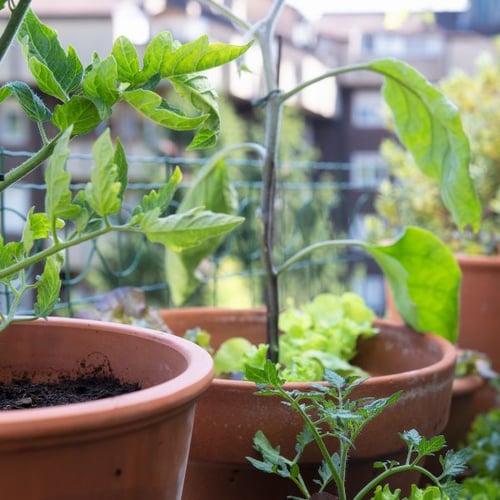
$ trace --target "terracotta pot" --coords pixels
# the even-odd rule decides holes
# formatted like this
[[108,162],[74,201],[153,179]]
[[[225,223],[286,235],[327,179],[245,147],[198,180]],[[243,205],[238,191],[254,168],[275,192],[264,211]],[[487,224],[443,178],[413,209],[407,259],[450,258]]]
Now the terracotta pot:
[[458,255],[457,260],[463,275],[461,290],[459,345],[462,349],[472,349],[485,353],[489,358],[494,369],[500,372],[500,288],[500,256],[478,256]]
[[[404,459],[404,445],[397,433],[414,428],[427,436],[441,433],[447,423],[456,355],[454,347],[446,341],[432,334],[422,335],[388,321],[380,321],[381,334],[361,343],[356,363],[375,375],[356,390],[353,396],[383,397],[400,390],[405,391],[400,400],[371,422],[356,442],[356,448],[349,462],[348,477],[349,491],[356,491],[375,473],[372,465],[375,460]],[[252,439],[257,430],[262,429],[274,445],[279,444],[283,452],[289,456],[294,454],[295,437],[302,427],[299,417],[281,404],[277,398],[254,396],[255,386],[250,382],[215,379],[199,403],[193,433],[193,437],[183,500],[197,500],[202,490],[204,499],[233,500],[237,498],[241,500],[260,498],[284,498],[299,492],[289,481],[256,470],[246,462],[245,456],[257,456],[252,447]],[[181,334],[187,329],[200,326],[212,333],[215,348],[222,340],[236,336],[243,336],[255,343],[264,342],[265,318],[263,309],[241,311],[218,309],[189,308],[163,311],[162,317],[173,331]],[[313,446],[306,450],[301,468],[306,471],[306,476],[316,476],[320,456]],[[391,485],[408,491],[410,482],[418,482],[418,475],[413,474],[391,480]],[[310,385],[303,383],[289,384],[289,386],[304,389]]]
[[77,376],[95,366],[108,367],[111,373],[123,381],[138,383],[142,389],[132,393],[95,401],[55,407],[0,412],[0,489],[2,498],[30,500],[164,500],[181,498],[196,401],[212,382],[212,359],[202,349],[172,335],[161,334],[145,329],[111,323],[60,318],[15,324],[0,334],[0,379],[5,382],[26,374],[36,381],[56,380],[61,376]]
[[[428,469],[438,475],[442,473],[442,468],[439,462],[439,456],[445,454],[447,450],[453,449],[457,450],[461,444],[465,444],[467,434],[474,418],[473,403],[478,393],[485,384],[484,380],[480,375],[472,374],[460,378],[456,377],[453,382],[452,389],[452,395],[449,419],[447,425],[442,433],[446,440],[446,447],[441,453],[427,459],[425,464]],[[426,478],[422,478],[422,487],[429,483]]]

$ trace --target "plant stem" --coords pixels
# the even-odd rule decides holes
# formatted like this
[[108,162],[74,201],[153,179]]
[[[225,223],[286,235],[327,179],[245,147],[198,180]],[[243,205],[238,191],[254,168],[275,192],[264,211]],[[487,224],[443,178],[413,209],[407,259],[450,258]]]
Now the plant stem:
[[0,192],[4,191],[8,187],[33,171],[52,154],[55,145],[61,134],[59,133],[41,148],[37,153],[30,157],[21,164],[7,172],[3,181],[0,181]]
[[414,463],[400,465],[387,470],[380,474],[367,484],[354,496],[353,500],[361,500],[366,497],[369,493],[377,487],[377,485],[389,477],[395,474],[403,473],[409,471],[417,471],[431,479],[435,484],[439,485],[439,482],[436,477],[430,472],[423,467],[418,465]]
[[277,268],[277,274],[279,275],[289,269],[294,264],[307,256],[311,253],[317,250],[327,248],[332,248],[338,246],[355,245],[365,247],[366,245],[363,241],[357,240],[328,240],[312,244],[302,249],[295,254],[283,263]]
[[261,232],[260,236],[261,256],[265,279],[265,303],[267,311],[267,342],[269,346],[268,353],[269,359],[274,362],[278,362],[279,352],[279,330],[278,326],[279,312],[279,299],[278,274],[273,262],[275,203],[276,179],[277,151],[278,138],[281,116],[281,105],[278,98],[280,93],[274,92],[268,96],[266,107],[266,132],[265,136],[266,152],[263,166],[261,200]]
[[67,240],[53,245],[41,251],[30,256],[15,264],[0,269],[0,281],[8,276],[20,271],[41,261],[66,249],[97,238],[113,231],[120,232],[141,233],[143,232],[139,229],[128,225],[120,226],[107,225],[98,230],[86,233],[79,237],[71,240]]
[[339,500],[346,500],[345,489],[343,486],[343,480],[339,475],[324,441],[318,431],[318,429],[314,422],[312,422],[308,414],[304,411],[303,406],[292,397],[281,387],[277,387],[280,396],[287,401],[290,405],[301,417],[303,421],[309,428],[314,440],[320,451],[322,456],[326,463],[333,477],[333,480],[336,485],[338,490]]
[[31,0],[19,0],[19,1],[15,9],[12,11],[6,26],[0,38],[0,62],[4,56],[11,44],[19,28],[30,5]]

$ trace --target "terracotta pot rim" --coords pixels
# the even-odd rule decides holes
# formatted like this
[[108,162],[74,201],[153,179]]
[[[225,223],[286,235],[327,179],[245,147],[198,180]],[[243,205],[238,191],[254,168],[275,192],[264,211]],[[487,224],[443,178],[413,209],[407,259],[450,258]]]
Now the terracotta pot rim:
[[[98,331],[111,332],[122,335],[129,335],[166,345],[184,358],[186,362],[186,369],[171,379],[156,385],[130,393],[99,400],[44,408],[22,409],[11,411],[0,411],[0,434],[7,436],[16,428],[23,428],[15,433],[33,435],[63,426],[73,433],[75,424],[98,429],[103,423],[112,420],[118,425],[140,420],[146,416],[153,418],[169,409],[181,408],[198,398],[209,386],[213,377],[213,362],[211,356],[204,350],[190,341],[175,336],[140,327],[102,321],[55,317],[51,317],[47,320],[44,319],[17,324],[24,325],[50,321],[54,326],[61,327],[68,325],[74,329],[92,329]],[[93,422],[87,424],[83,416],[92,416]],[[195,372],[189,368],[195,367]]]
[[453,387],[452,391],[454,396],[460,396],[472,393],[477,390],[485,384],[485,380],[481,376],[477,374],[471,374],[461,377],[455,377],[453,383]]
[[493,266],[498,267],[500,266],[500,255],[479,255],[465,254],[459,253],[454,255],[460,265],[471,267],[489,267]]

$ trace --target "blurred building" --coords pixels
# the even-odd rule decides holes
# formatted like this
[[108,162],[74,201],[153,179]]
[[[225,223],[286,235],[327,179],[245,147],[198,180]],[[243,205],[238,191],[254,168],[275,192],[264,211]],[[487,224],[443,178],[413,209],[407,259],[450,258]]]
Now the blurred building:
[[[321,74],[331,67],[365,62],[379,57],[394,57],[412,64],[431,81],[436,82],[458,68],[468,72],[474,71],[476,59],[485,52],[493,52],[493,34],[500,33],[500,11],[495,0],[472,0],[466,12],[386,14],[379,13],[331,14],[312,20],[291,6],[286,6],[277,25],[276,50],[280,50],[280,87],[286,90],[298,82]],[[380,91],[381,79],[375,74],[357,72],[324,81],[300,93],[294,103],[303,111],[311,137],[321,152],[321,161],[346,163],[351,166],[338,178],[351,186],[344,193],[344,206],[357,208],[344,211],[343,219],[335,222],[355,236],[359,236],[359,217],[371,208],[375,191],[386,173],[378,151],[381,140],[388,135]],[[85,65],[89,63],[94,51],[102,55],[110,53],[114,38],[121,34],[128,36],[141,50],[149,39],[160,31],[169,30],[180,42],[187,42],[207,33],[212,41],[241,43],[247,40],[230,23],[202,3],[194,0],[33,0],[32,8],[45,22],[58,31],[63,45],[73,45]],[[210,78],[220,92],[228,95],[243,109],[262,95],[261,65],[256,48],[246,55],[246,64],[253,72],[240,74],[235,63],[210,72]],[[125,105],[117,110],[110,125],[114,133],[122,138],[129,154],[148,152],[171,154],[183,153],[174,145],[155,142],[150,126]],[[40,145],[38,132],[13,101],[0,105],[0,144],[7,150],[36,150]],[[0,82],[29,78],[20,48],[14,44],[0,65]],[[251,23],[261,19],[269,9],[272,0],[219,0]],[[73,143],[73,151],[89,152],[93,136],[83,136]],[[5,8],[0,14],[0,30],[5,26],[7,12]],[[30,202],[18,200],[19,204]]]

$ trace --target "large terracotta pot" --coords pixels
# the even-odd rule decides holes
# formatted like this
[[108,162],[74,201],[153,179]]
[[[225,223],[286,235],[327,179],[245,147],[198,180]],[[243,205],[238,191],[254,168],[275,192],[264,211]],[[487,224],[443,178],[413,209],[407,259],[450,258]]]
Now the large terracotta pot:
[[61,318],[14,324],[0,335],[0,379],[4,382],[27,374],[35,381],[57,380],[61,376],[77,376],[96,367],[103,367],[122,381],[138,383],[142,390],[96,401],[53,407],[0,412],[0,496],[6,499],[43,500],[177,500],[181,498],[196,402],[210,384],[213,375],[211,358],[200,348],[183,339],[145,329],[111,323]]
[[[457,450],[460,446],[465,444],[467,435],[475,416],[474,409],[474,401],[485,382],[483,378],[475,373],[461,377],[456,377],[453,382],[451,403],[449,420],[445,428],[442,433],[446,440],[446,447],[439,453],[426,459],[426,467],[437,475],[443,471],[439,461],[441,456],[444,456],[447,451],[452,449]],[[420,485],[425,486],[429,484],[428,478],[422,476]]]
[[463,349],[473,349],[485,353],[489,357],[493,368],[500,373],[500,256],[478,256],[458,255],[457,258],[462,274],[460,313],[459,346]]
[[[446,341],[432,334],[422,335],[390,322],[380,321],[381,334],[361,343],[356,363],[375,375],[357,389],[352,397],[365,396],[382,397],[403,389],[404,394],[398,402],[372,421],[358,439],[349,464],[348,475],[349,491],[356,491],[375,473],[371,463],[376,460],[404,459],[404,445],[397,433],[415,428],[428,437],[440,433],[445,427],[448,417],[456,354],[453,346]],[[196,416],[183,500],[203,499],[209,500],[247,500],[258,498],[281,499],[299,492],[289,481],[257,471],[246,461],[245,456],[257,456],[252,447],[252,439],[257,430],[262,429],[274,445],[280,445],[282,451],[292,458],[294,454],[295,437],[302,427],[299,417],[274,398],[254,396],[255,386],[250,382],[215,379],[210,388],[200,400]],[[236,336],[243,336],[255,343],[264,342],[265,319],[264,310],[245,310],[189,308],[162,311],[163,319],[173,331],[181,334],[187,329],[199,326],[211,332],[215,348],[223,340]],[[307,471],[305,476],[315,476],[320,459],[317,451],[311,446],[304,457],[302,469]],[[391,485],[408,491],[409,483],[418,481],[418,475],[409,475],[391,480]],[[299,383],[288,386],[305,389],[309,384]]]

